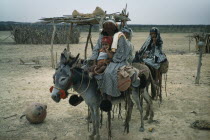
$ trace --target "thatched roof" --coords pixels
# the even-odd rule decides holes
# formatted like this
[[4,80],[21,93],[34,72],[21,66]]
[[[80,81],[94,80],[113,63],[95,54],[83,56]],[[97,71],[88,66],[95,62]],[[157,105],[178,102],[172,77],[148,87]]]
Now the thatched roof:
[[87,17],[83,16],[80,16],[74,17],[71,15],[64,15],[63,17],[59,17],[45,18],[39,19],[44,23],[72,23],[80,25],[87,25],[100,24],[100,22],[102,18],[107,19],[105,18],[113,17],[115,20],[117,22],[130,21],[130,20],[127,15],[120,13],[115,13],[113,14],[107,14],[103,15],[91,16],[91,15]]

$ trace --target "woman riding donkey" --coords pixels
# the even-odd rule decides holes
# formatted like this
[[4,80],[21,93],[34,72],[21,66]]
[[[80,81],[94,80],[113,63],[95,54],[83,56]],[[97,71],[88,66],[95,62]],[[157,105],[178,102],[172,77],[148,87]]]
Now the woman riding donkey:
[[[102,41],[105,36],[108,36],[113,38],[113,42],[110,50],[113,55],[111,61],[107,66],[103,74],[94,76],[97,80],[99,88],[105,99],[111,100],[111,97],[118,97],[122,94],[118,88],[118,69],[123,66],[129,65],[128,60],[130,57],[132,49],[127,40],[125,36],[122,32],[118,32],[117,24],[116,24],[114,20],[110,19],[106,20],[103,24],[103,29],[101,33],[97,43],[93,50],[93,53],[89,60],[96,61],[100,56],[100,50],[103,48],[101,44]],[[111,106],[107,107],[110,108],[107,110],[111,109]]]
[[[160,88],[160,100],[162,100],[161,91],[162,73],[166,73],[168,69],[168,61],[165,54],[162,51],[162,46],[163,42],[158,28],[154,27],[150,29],[150,32],[149,36],[141,48],[137,53],[136,51],[135,61],[142,62],[144,62],[150,69],[152,71],[153,77],[159,84]],[[156,93],[153,87],[152,88],[152,98],[154,99],[156,95]]]

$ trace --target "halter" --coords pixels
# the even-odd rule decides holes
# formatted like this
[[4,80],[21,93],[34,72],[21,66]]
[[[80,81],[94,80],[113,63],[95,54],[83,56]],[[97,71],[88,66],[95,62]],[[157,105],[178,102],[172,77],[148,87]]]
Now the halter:
[[[69,93],[66,91],[55,86],[51,86],[49,90],[50,90],[50,93],[52,93],[53,88],[55,88],[59,90],[58,94],[60,95],[60,98],[65,99],[66,99]],[[70,87],[72,87],[70,86],[74,84],[70,81],[72,81],[71,78],[72,80],[72,76],[69,80],[70,82],[68,84],[67,88]],[[73,75],[73,71],[71,71],[72,73]]]

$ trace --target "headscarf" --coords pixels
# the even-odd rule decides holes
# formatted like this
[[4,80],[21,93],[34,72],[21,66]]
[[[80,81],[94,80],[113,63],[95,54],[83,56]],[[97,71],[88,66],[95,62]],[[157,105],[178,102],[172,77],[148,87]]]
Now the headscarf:
[[[144,54],[144,52],[145,52],[152,41],[151,35],[149,33],[149,36],[141,48],[138,53],[140,56]],[[159,29],[157,27],[153,27],[149,30],[153,32],[154,30],[156,33],[157,37],[157,41],[156,45],[158,46],[162,46],[163,42],[161,37],[160,34]],[[161,47],[160,49],[162,49]]]
[[[160,35],[159,29],[157,27],[153,27],[150,29],[150,33],[153,32],[155,32],[157,36],[157,45],[162,45],[163,43],[163,42]],[[150,37],[151,39],[151,34]]]
[[128,33],[129,37],[128,40],[132,41],[131,40],[133,32],[131,28],[129,28],[126,26],[124,26],[121,30],[121,32],[125,32]]

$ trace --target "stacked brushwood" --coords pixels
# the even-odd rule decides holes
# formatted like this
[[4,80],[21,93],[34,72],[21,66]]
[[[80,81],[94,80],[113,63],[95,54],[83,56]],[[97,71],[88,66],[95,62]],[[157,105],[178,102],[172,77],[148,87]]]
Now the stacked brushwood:
[[[45,24],[19,24],[14,26],[13,25],[13,29],[11,32],[13,36],[14,40],[17,44],[50,44],[51,42],[52,35],[53,31],[53,26],[48,24],[49,25]],[[70,25],[68,24],[64,24],[60,25],[56,25],[56,30],[53,44],[64,44],[68,43],[68,37],[70,38],[70,43],[73,44],[78,44],[79,42],[80,32],[78,28],[73,28],[71,35],[69,37]]]

